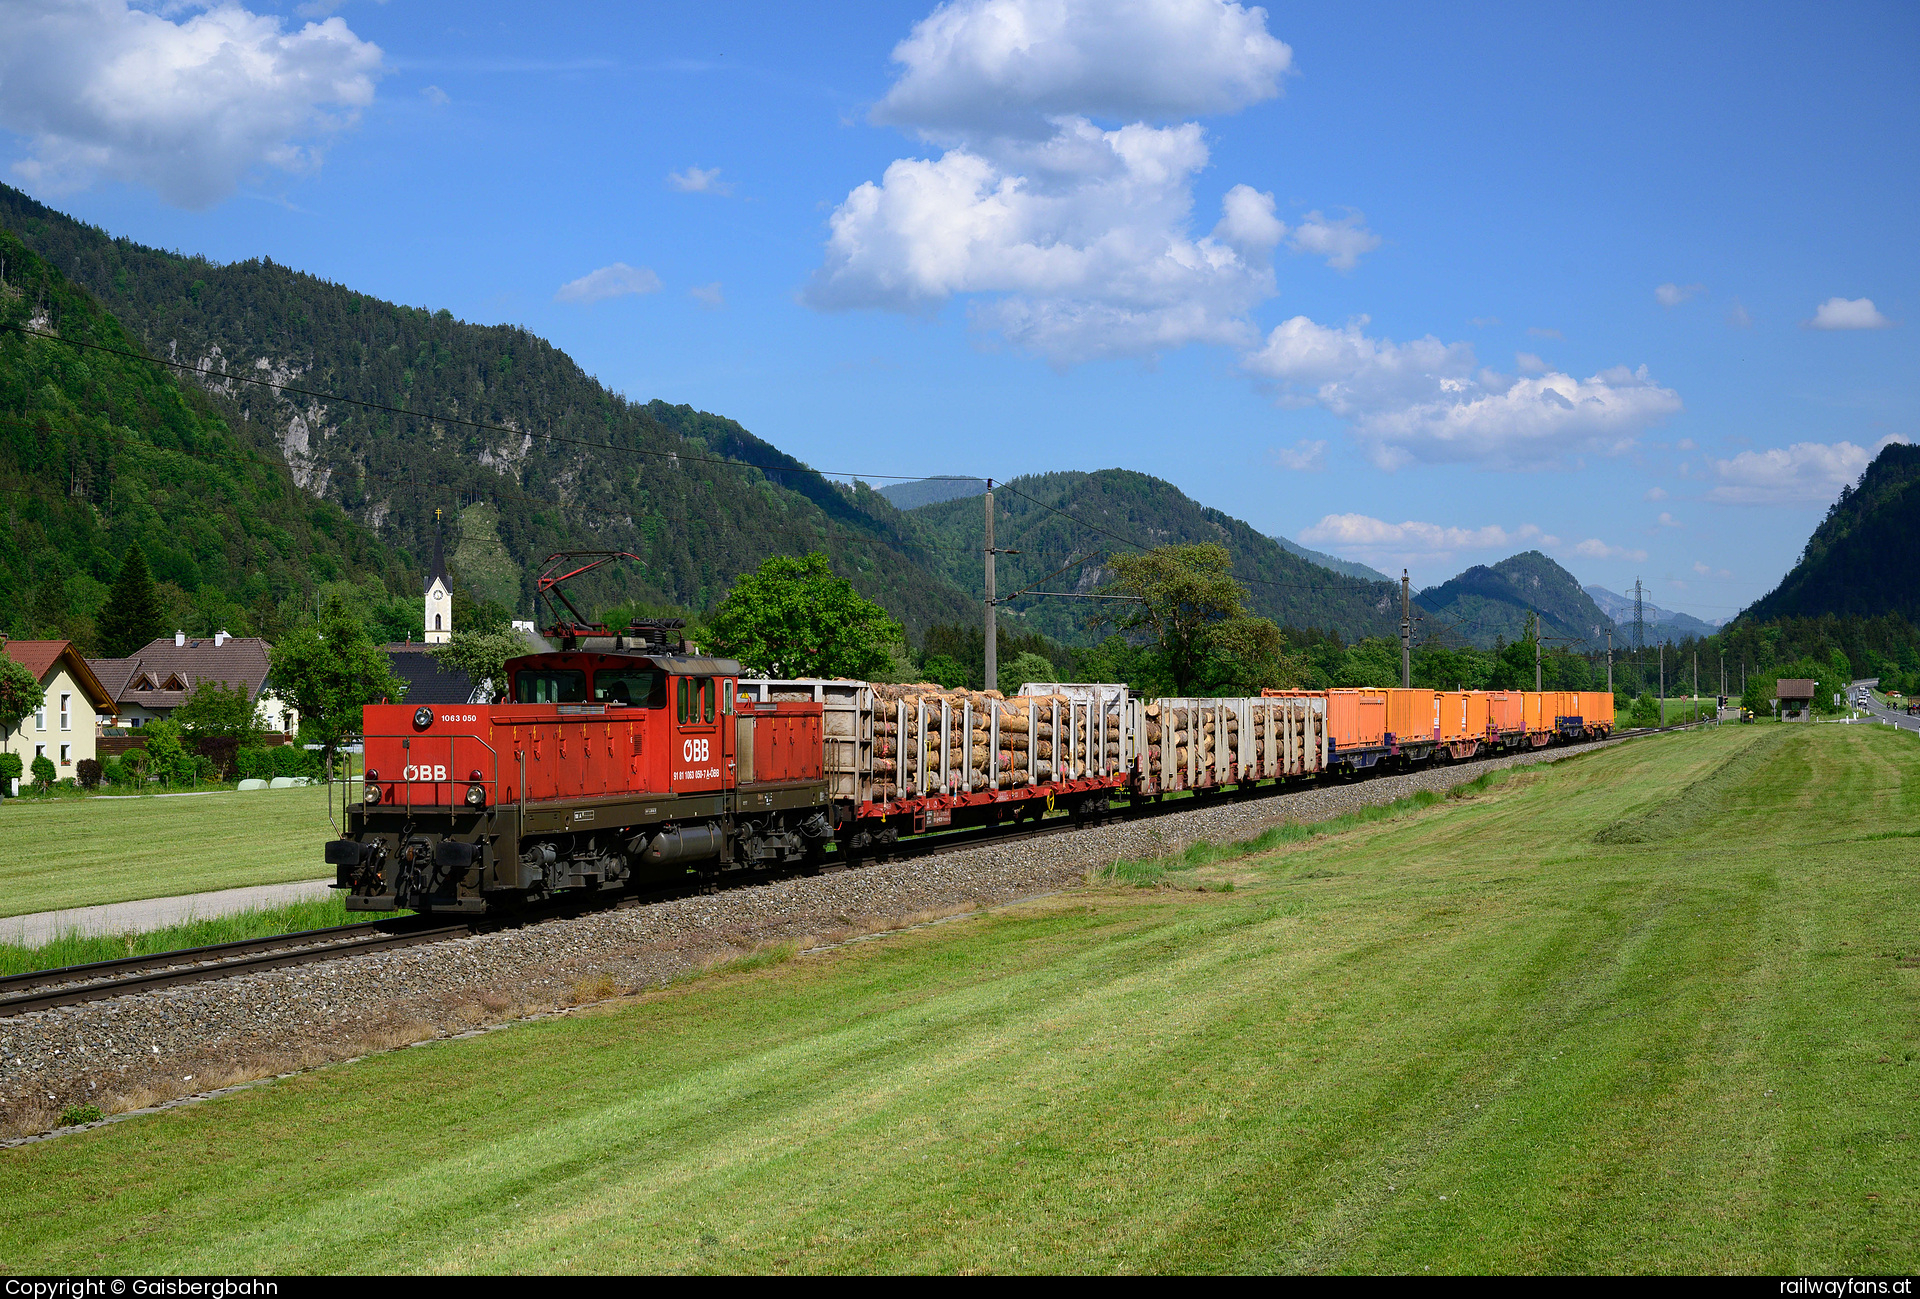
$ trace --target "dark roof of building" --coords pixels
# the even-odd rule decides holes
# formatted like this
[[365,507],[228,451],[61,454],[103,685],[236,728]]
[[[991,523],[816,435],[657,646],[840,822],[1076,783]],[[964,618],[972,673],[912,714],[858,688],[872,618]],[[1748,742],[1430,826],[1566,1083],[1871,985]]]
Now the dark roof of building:
[[1782,700],[1812,699],[1815,695],[1816,681],[1808,679],[1782,679],[1777,680],[1775,697]]
[[41,681],[64,659],[75,680],[89,696],[93,706],[97,709],[111,706],[113,698],[92,667],[68,640],[0,640],[0,653],[20,664]]
[[156,638],[127,659],[96,661],[96,668],[104,668],[115,681],[113,696],[118,701],[132,694],[140,702],[168,708],[171,704],[158,702],[158,694],[174,691],[188,692],[200,682],[213,681],[230,686],[244,686],[252,698],[260,695],[269,674],[269,643],[258,637],[224,637],[224,643],[216,644],[217,637],[191,637],[176,645],[174,636]]
[[391,643],[383,646],[395,674],[408,684],[405,702],[429,704],[464,704],[471,698],[474,688],[472,681],[465,673],[444,669],[428,654],[429,646],[417,643]]

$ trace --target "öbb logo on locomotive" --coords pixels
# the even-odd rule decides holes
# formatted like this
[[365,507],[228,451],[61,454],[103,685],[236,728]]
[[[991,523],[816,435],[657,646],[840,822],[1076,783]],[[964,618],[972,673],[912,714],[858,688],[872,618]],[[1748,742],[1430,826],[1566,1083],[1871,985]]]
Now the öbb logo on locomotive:
[[683,760],[688,763],[705,762],[709,760],[711,755],[710,745],[711,741],[707,738],[689,738],[683,742]]
[[410,782],[423,782],[434,783],[448,781],[448,768],[443,765],[428,766],[420,765],[418,766],[408,766],[403,769],[403,780]]

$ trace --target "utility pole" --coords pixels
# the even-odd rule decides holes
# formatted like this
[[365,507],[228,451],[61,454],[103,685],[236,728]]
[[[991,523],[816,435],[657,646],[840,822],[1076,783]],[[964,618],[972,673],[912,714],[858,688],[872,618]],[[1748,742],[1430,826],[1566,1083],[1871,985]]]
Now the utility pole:
[[1402,593],[1403,615],[1401,625],[1402,659],[1402,688],[1411,688],[1410,658],[1411,635],[1410,588],[1407,569],[1403,568]]
[[1659,651],[1659,723],[1663,728],[1666,724],[1665,719],[1664,668],[1664,647],[1665,643],[1664,639],[1660,642]]
[[1607,640],[1607,689],[1609,694],[1613,694],[1613,670],[1612,639],[1613,633],[1611,629],[1606,632]]
[[995,565],[994,513],[993,480],[988,478],[985,499],[985,664],[983,690],[998,689]]
[[1698,686],[1698,655],[1696,650],[1693,655],[1692,689],[1693,695],[1693,720],[1698,721],[1699,717],[1698,701],[1699,697]]

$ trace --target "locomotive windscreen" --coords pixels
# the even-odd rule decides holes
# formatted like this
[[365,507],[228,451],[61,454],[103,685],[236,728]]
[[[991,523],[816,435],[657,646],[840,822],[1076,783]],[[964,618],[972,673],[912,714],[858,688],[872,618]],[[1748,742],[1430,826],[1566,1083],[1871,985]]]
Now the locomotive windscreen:
[[597,702],[621,704],[637,707],[663,708],[666,702],[665,673],[658,670],[626,667],[601,667],[594,672],[593,699]]
[[517,703],[586,703],[586,674],[583,670],[542,667],[521,670],[515,674],[514,698]]

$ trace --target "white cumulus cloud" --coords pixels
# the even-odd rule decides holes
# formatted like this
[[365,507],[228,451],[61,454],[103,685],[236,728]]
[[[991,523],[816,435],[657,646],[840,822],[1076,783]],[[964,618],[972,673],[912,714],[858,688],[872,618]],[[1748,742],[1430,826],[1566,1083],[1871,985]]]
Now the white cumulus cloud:
[[1648,557],[1648,552],[1641,549],[1633,549],[1612,545],[1598,538],[1587,538],[1572,547],[1573,553],[1586,558],[1603,559],[1628,559],[1636,561],[1645,561]]
[[1338,220],[1330,220],[1317,210],[1309,213],[1288,239],[1288,244],[1294,251],[1324,257],[1329,266],[1343,271],[1353,269],[1360,256],[1378,248],[1382,242],[1381,238],[1365,227],[1363,214],[1353,210]]
[[719,181],[720,168],[705,169],[691,166],[680,172],[669,172],[667,182],[670,187],[680,192],[725,195],[731,194],[733,187],[731,183]]
[[1820,304],[1810,320],[1803,322],[1803,327],[1822,330],[1864,330],[1888,328],[1896,323],[1879,312],[1870,298],[1851,300],[1835,297]]
[[1303,438],[1296,441],[1292,447],[1276,449],[1270,453],[1273,463],[1287,470],[1301,472],[1310,472],[1324,469],[1324,453],[1328,444],[1325,440],[1312,440]]
[[1453,562],[1464,552],[1515,552],[1523,548],[1559,545],[1559,539],[1528,523],[1512,530],[1497,524],[1475,527],[1462,527],[1412,520],[1395,523],[1358,513],[1328,514],[1299,534],[1299,540],[1369,564],[1418,566]]
[[1055,118],[1082,116],[1122,123],[1231,112],[1279,94],[1279,80],[1291,67],[1291,49],[1266,31],[1266,11],[1217,0],[960,0],[942,5],[919,23],[891,54],[904,71],[873,112],[873,119],[951,143],[986,136],[1046,137]]
[[616,262],[563,285],[555,294],[555,301],[589,304],[621,296],[652,293],[661,289],[661,281],[651,269],[643,267],[636,268],[623,262]]
[[1664,307],[1671,309],[1706,291],[1706,285],[1696,283],[1683,286],[1672,283],[1666,283],[1658,286],[1655,291],[1656,300]]
[[1273,199],[1242,184],[1227,193],[1215,231],[1196,239],[1187,230],[1192,178],[1207,163],[1208,151],[1198,124],[1159,128],[1136,124],[1105,132],[1084,118],[1074,118],[1013,165],[961,148],[934,160],[904,159],[891,163],[879,184],[864,183],[833,213],[826,259],[806,290],[806,301],[819,308],[881,307],[909,311],[931,311],[958,293],[1005,295],[975,304],[974,321],[1062,365],[1113,354],[1143,354],[1197,342],[1247,344],[1253,335],[1246,313],[1274,292],[1271,252],[1285,228],[1273,215]]
[[1890,442],[1906,442],[1902,437],[1887,437],[1870,450],[1844,440],[1830,444],[1807,442],[1761,451],[1743,451],[1729,459],[1712,460],[1711,471],[1719,481],[1709,494],[1709,499],[1733,504],[1823,504],[1836,498],[1841,489],[1857,479],[1880,449]]
[[1392,469],[1411,463],[1472,462],[1494,467],[1522,468],[1561,463],[1584,453],[1616,454],[1630,448],[1641,430],[1682,408],[1678,394],[1651,381],[1644,366],[1635,372],[1620,366],[1580,380],[1558,371],[1517,378],[1477,368],[1471,343],[1444,343],[1431,336],[1402,344],[1365,335],[1366,316],[1336,330],[1299,315],[1274,328],[1262,347],[1242,359],[1246,371],[1275,385],[1283,404],[1315,403],[1348,421],[1352,434],[1377,466]]
[[[821,310],[872,308],[931,314],[956,297],[969,296],[972,323],[1061,366],[1105,356],[1149,354],[1198,342],[1249,347],[1256,337],[1249,313],[1275,292],[1272,252],[1289,235],[1270,194],[1241,183],[1228,189],[1210,232],[1196,232],[1194,184],[1210,159],[1204,129],[1185,115],[1234,111],[1277,94],[1292,53],[1266,30],[1266,11],[1214,0],[961,0],[935,9],[893,52],[901,74],[872,116],[942,147],[934,158],[901,158],[851,192],[832,214],[825,257],[803,292],[805,302]],[[1356,258],[1372,236],[1355,216],[1318,238],[1330,260]]]
[[689,295],[707,309],[719,309],[726,305],[721,283],[717,281],[709,284],[695,286],[689,289]]
[[102,176],[150,187],[169,203],[192,209],[207,208],[229,195],[248,171],[264,166],[299,173],[318,167],[325,139],[350,126],[374,96],[383,56],[378,46],[361,39],[337,16],[289,32],[277,16],[255,14],[237,5],[167,6],[154,13],[116,0],[6,0],[0,17],[0,125],[26,138],[32,153],[13,169],[31,189],[59,192],[84,186]]

